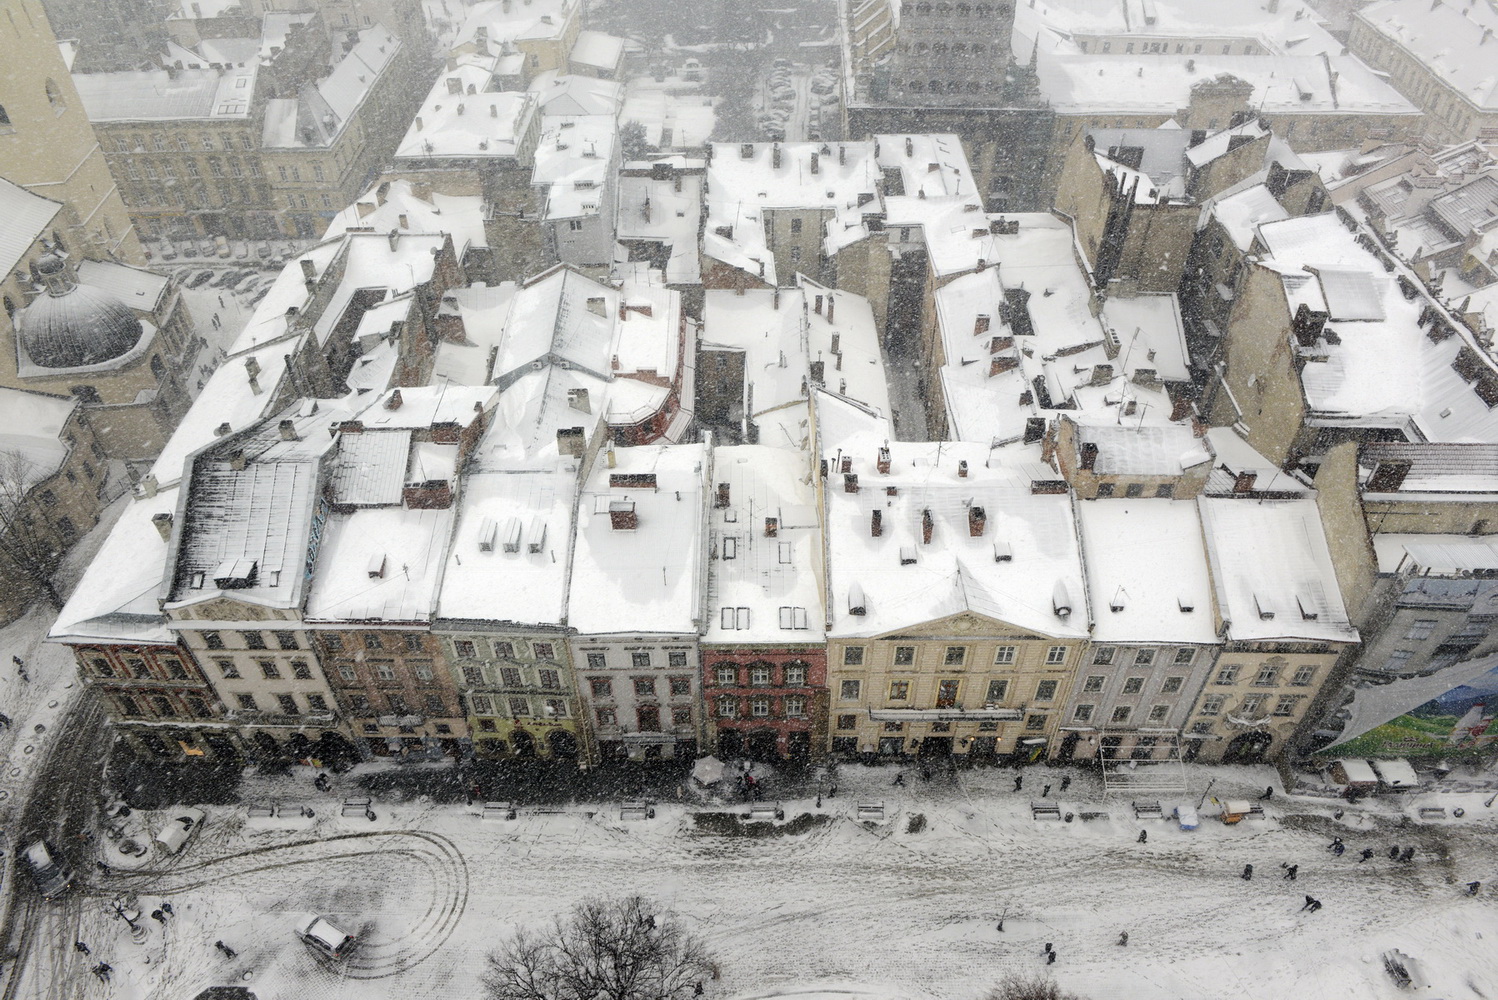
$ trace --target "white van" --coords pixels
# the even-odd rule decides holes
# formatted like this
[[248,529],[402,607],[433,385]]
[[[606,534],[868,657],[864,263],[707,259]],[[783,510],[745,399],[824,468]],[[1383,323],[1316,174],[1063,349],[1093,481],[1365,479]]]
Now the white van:
[[157,834],[154,841],[157,849],[166,854],[178,854],[201,827],[205,815],[202,810],[189,807],[183,807],[173,812],[170,818]]

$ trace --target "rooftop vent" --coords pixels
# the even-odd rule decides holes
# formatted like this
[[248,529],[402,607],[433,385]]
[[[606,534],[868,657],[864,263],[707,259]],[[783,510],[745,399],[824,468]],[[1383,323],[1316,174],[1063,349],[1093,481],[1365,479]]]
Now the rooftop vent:
[[1001,539],[996,539],[993,545],[995,562],[1011,562],[1013,559],[1013,552],[1011,544],[1007,540]]
[[901,546],[899,550],[900,563],[902,566],[907,565],[914,565],[917,561],[917,556],[914,547],[910,546]]
[[850,615],[863,616],[867,615],[867,601],[863,590],[859,584],[853,583],[850,587],[848,593],[848,611]]
[[385,553],[375,553],[371,558],[367,567],[367,575],[371,579],[383,578],[385,575],[387,560]]
[[1069,617],[1072,612],[1072,601],[1069,589],[1064,581],[1058,579],[1053,588],[1053,610],[1056,616],[1063,619]]

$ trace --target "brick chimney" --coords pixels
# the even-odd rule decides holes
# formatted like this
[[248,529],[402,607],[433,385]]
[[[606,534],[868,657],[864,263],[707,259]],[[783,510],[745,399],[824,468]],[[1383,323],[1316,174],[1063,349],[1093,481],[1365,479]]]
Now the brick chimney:
[[886,475],[890,473],[892,465],[890,452],[888,447],[881,447],[878,452],[876,464],[877,471],[881,474]]
[[934,519],[931,511],[928,507],[922,510],[921,524],[923,544],[930,544],[932,540],[934,525]]
[[882,533],[882,510],[876,509],[871,512],[871,520],[870,527],[871,537],[881,537]]
[[773,538],[778,536],[778,517],[766,517],[764,523],[764,531],[765,537]]
[[722,509],[730,506],[730,483],[718,483],[716,489],[716,496],[714,504],[715,508]]
[[968,478],[968,464],[966,460],[959,460],[958,467],[958,478]]
[[846,493],[855,493],[859,492],[858,475],[853,473],[844,473],[844,488]]
[[399,410],[403,404],[403,398],[400,389],[393,390],[391,395],[384,405],[384,408],[388,410]]
[[970,537],[983,537],[986,526],[986,512],[983,507],[974,505],[968,510],[968,521]]

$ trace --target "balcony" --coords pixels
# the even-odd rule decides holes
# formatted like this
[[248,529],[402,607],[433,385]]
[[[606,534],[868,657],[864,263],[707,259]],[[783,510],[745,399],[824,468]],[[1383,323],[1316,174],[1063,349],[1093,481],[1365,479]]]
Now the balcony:
[[979,709],[967,710],[960,706],[928,709],[913,709],[893,708],[869,710],[870,720],[884,722],[960,722],[1005,721],[1015,722],[1023,720],[1025,713],[1024,707],[1014,708],[986,707]]
[[225,720],[247,726],[282,727],[297,728],[331,726],[336,724],[337,716],[331,712],[310,713],[291,715],[255,710],[238,710],[225,713]]

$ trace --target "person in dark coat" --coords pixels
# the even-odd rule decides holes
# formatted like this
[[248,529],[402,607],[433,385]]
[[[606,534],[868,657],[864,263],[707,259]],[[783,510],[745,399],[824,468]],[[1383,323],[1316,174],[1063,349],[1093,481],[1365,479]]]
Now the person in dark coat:
[[1360,857],[1360,863],[1366,862],[1368,860],[1375,854],[1372,848],[1366,848],[1362,850]]
[[1042,798],[1048,797],[1052,787],[1052,785],[1047,784],[1043,786]]
[[1400,849],[1398,845],[1392,845],[1389,851],[1389,858],[1392,860],[1398,860],[1400,853]]
[[1127,946],[1129,938],[1129,935],[1127,931],[1122,931],[1117,942],[1118,946]]
[[1141,830],[1138,838],[1136,843],[1143,844],[1147,843],[1148,834],[1147,830]]
[[1263,794],[1259,796],[1259,800],[1264,801],[1271,800],[1273,795],[1273,790],[1272,786],[1267,786]]
[[80,940],[81,941],[75,941],[74,947],[75,951],[84,955],[90,955],[90,950],[88,945]]
[[1252,879],[1253,873],[1253,864],[1245,864],[1242,872],[1240,876],[1245,881]]
[[1289,865],[1285,870],[1284,879],[1293,881],[1296,880],[1298,869],[1298,865]]
[[1473,896],[1477,895],[1481,888],[1482,883],[1479,881],[1474,881],[1467,884],[1467,896]]
[[1333,855],[1339,857],[1345,852],[1345,846],[1339,840],[1333,848]]
[[1067,791],[1072,781],[1071,776],[1067,775],[1062,778],[1060,785],[1060,791],[1063,793]]
[[1402,862],[1408,862],[1412,861],[1415,853],[1415,848],[1409,847],[1402,852],[1399,859]]
[[1014,779],[1014,791],[1018,792],[1022,790],[1023,775],[1017,775]]

